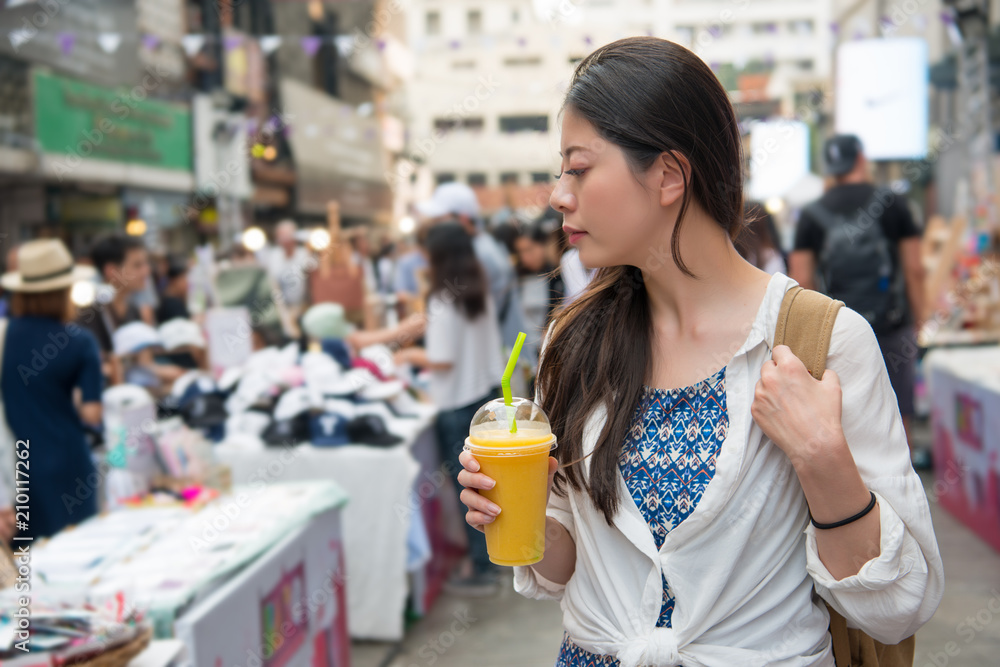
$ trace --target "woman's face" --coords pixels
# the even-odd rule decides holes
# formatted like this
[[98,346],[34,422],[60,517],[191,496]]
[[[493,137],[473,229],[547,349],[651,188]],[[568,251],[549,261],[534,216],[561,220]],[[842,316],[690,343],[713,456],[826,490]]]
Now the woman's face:
[[579,249],[581,262],[591,268],[622,265],[645,266],[661,245],[664,232],[669,236],[670,227],[664,223],[659,189],[660,176],[655,166],[638,178],[630,168],[621,149],[600,137],[592,125],[568,106],[563,115],[561,143],[562,173],[550,197],[550,205],[564,214],[563,227],[571,244]]

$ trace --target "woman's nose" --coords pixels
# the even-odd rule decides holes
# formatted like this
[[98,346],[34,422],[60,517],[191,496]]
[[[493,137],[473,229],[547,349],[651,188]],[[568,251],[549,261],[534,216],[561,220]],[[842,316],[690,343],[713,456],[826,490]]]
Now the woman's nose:
[[575,196],[570,193],[566,187],[561,181],[557,181],[555,187],[552,192],[549,199],[550,206],[556,210],[564,214],[571,211],[575,210],[576,202]]

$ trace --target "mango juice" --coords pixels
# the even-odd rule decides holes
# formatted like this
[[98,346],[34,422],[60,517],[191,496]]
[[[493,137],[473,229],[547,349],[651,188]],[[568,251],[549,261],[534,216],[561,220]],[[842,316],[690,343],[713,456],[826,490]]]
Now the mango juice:
[[493,522],[484,526],[488,552],[492,563],[505,566],[529,565],[542,560],[545,544],[545,513],[549,456],[556,440],[547,429],[520,428],[517,433],[512,434],[501,430],[475,431],[469,437],[467,447],[479,462],[482,472],[496,481],[495,488],[479,492],[500,507],[502,511]]

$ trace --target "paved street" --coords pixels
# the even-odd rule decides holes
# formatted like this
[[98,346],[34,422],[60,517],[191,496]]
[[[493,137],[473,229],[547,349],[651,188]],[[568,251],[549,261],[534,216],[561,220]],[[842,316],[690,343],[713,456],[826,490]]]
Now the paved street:
[[[557,603],[529,601],[516,594],[508,584],[497,597],[476,600],[443,596],[434,607],[431,614],[412,628],[400,647],[383,644],[355,644],[353,667],[463,667],[552,667],[561,638],[561,620]],[[936,531],[942,551],[946,574],[946,594],[937,614],[918,634],[916,667],[998,667],[1000,659],[1000,555],[937,505],[932,493],[933,477],[926,474],[923,478],[929,494]]]

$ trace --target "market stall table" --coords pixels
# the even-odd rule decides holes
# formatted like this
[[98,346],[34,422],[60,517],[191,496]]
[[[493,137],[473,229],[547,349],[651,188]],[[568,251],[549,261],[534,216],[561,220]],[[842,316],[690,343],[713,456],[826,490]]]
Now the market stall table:
[[[414,452],[436,451],[433,426],[434,414],[432,408],[419,418],[388,420],[389,431],[403,438],[402,444],[386,447],[348,445],[333,447],[317,447],[307,443],[249,451],[223,442],[215,448],[216,458],[231,468],[234,483],[258,484],[278,480],[334,480],[349,494],[351,501],[343,514],[343,530],[346,556],[348,615],[350,633],[353,638],[389,641],[402,639],[404,631],[404,615],[409,591],[408,574],[423,565],[431,554],[424,522],[425,512],[443,484],[444,476],[423,472]],[[430,488],[417,494],[422,484]],[[425,595],[420,606],[426,607]]]
[[[32,602],[53,605],[103,605],[112,599],[145,611],[158,638],[172,638],[179,617],[193,607],[218,623],[219,612],[260,593],[256,583],[272,584],[252,609],[266,609],[270,593],[287,583],[286,556],[291,549],[300,555],[291,583],[300,597],[322,589],[328,581],[343,581],[340,513],[348,497],[336,483],[328,481],[239,486],[204,506],[193,509],[177,505],[132,507],[93,518],[34,547]],[[314,665],[346,664],[339,657],[348,642],[344,604],[328,603],[322,610],[306,606],[310,642],[302,651]],[[197,635],[188,633],[185,649],[190,656],[198,655]],[[256,635],[250,639],[266,646],[265,625],[255,623]],[[0,595],[3,607],[11,601]],[[322,648],[323,657],[314,653]]]
[[929,381],[934,446],[935,492],[940,503],[996,549],[1000,551],[1000,347],[984,347],[940,349],[929,353],[924,361]]

